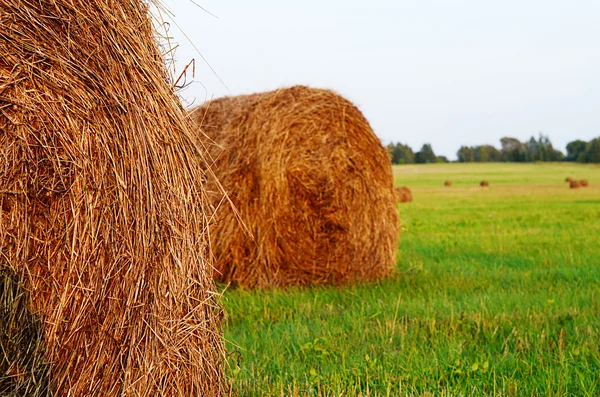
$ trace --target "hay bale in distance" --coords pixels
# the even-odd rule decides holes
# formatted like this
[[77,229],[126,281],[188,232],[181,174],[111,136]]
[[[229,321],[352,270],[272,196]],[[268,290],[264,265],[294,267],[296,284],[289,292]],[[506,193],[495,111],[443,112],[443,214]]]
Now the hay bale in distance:
[[570,184],[570,188],[573,189],[581,187],[581,185],[580,181],[571,181]]
[[487,187],[489,186],[489,182],[488,182],[484,180],[485,181],[481,181],[480,184],[481,187]]
[[587,180],[583,179],[585,180],[581,180],[580,183],[581,187],[588,187],[589,184]]
[[[219,280],[252,288],[282,287],[292,285],[325,284],[377,279],[390,273],[394,265],[399,223],[393,188],[393,177],[388,155],[361,112],[349,101],[328,90],[298,86],[270,92],[217,99],[194,110],[191,117],[201,126],[215,163],[213,170],[229,195],[247,229],[242,226],[231,208],[222,209],[211,232]],[[223,198],[216,194],[214,202],[220,202]]]
[[573,181],[574,180],[570,177],[568,177],[565,179],[566,180],[564,181],[569,183]]
[[453,183],[451,183],[453,182],[448,180],[444,182],[444,186],[449,187],[451,187]]
[[396,201],[401,203],[412,202],[412,200],[413,202],[412,193],[408,187],[402,186],[400,187],[394,187],[395,197],[396,195]]
[[0,378],[0,395],[113,396],[212,396],[224,394],[225,388],[222,365],[224,354],[220,329],[221,309],[215,299],[207,237],[209,206],[202,182],[205,177],[187,117],[172,89],[160,50],[157,46],[146,2],[117,0],[43,0],[31,2],[7,0],[0,3],[0,233]]

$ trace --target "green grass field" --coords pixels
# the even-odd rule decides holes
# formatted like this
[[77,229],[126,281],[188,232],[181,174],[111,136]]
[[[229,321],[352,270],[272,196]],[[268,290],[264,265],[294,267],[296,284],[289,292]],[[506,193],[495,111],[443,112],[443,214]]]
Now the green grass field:
[[[231,288],[224,293],[226,311],[225,334],[229,356],[228,374],[235,392],[241,396],[596,396],[600,394],[600,167],[560,164],[437,164],[394,167],[395,184],[411,187],[415,202],[398,206],[403,224],[397,260],[398,276],[373,284],[285,291],[247,291]],[[590,180],[590,188],[571,190],[563,181],[568,176]],[[480,179],[489,180],[491,187],[483,189],[478,186]],[[451,189],[441,186],[446,178],[455,182]]]

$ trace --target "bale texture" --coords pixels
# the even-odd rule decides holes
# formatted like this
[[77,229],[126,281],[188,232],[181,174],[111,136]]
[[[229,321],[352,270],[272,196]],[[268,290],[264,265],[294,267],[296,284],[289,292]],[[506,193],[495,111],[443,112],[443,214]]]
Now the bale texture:
[[209,207],[203,181],[202,158],[185,113],[171,87],[171,83],[148,14],[148,4],[140,0],[47,0],[33,1],[5,0],[0,3],[0,306],[0,395],[111,396],[211,396],[225,393],[222,365],[224,356],[220,328],[221,309],[215,297],[207,238]]
[[444,182],[444,186],[449,187],[450,187],[452,186],[452,182],[448,180]]
[[485,181],[481,181],[480,184],[481,187],[487,187],[489,186],[489,182]]
[[395,197],[396,195],[396,201],[402,203],[411,202],[413,201],[412,194],[409,188],[404,186],[400,187],[394,187]]
[[572,189],[581,187],[581,185],[580,181],[571,181],[570,184],[570,188],[572,188]]
[[588,181],[586,180],[581,180],[580,183],[581,186],[584,187],[588,187],[589,185]]
[[[373,280],[388,275],[394,266],[399,223],[395,202],[391,165],[385,150],[362,114],[351,102],[328,90],[297,86],[270,92],[215,100],[194,110],[191,117],[202,127],[204,138],[215,161],[213,169],[239,213],[239,217],[227,206],[222,209],[211,232],[219,280],[252,288],[282,287],[293,285],[344,283],[360,280]],[[217,195],[213,199],[215,205],[223,199]]]
[[31,313],[28,307],[28,294],[23,288],[16,274],[9,272],[7,268],[1,268],[0,274],[0,396],[45,396],[50,394],[48,387],[48,365],[45,361],[41,318]]

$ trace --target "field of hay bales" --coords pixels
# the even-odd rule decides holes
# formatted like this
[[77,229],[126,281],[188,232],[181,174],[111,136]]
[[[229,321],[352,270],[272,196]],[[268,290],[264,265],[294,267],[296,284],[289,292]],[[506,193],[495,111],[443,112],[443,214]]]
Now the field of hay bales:
[[[324,287],[267,291],[252,291],[231,288],[225,291],[225,330],[230,367],[227,373],[236,392],[243,396],[265,395],[364,396],[462,395],[467,396],[595,396],[600,394],[600,181],[600,167],[571,164],[436,164],[394,167],[395,185],[409,185],[415,201],[397,206],[403,223],[397,261],[398,276],[381,282],[342,287]],[[588,189],[570,189],[565,176],[590,180]],[[479,183],[485,178],[491,187],[481,190]],[[445,180],[453,181],[452,190],[442,186]]]

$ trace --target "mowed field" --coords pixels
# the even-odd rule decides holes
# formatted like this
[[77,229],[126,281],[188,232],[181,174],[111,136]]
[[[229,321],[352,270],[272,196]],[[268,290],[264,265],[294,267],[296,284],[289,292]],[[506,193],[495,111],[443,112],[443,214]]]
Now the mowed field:
[[[248,291],[230,288],[223,293],[226,312],[225,329],[230,367],[227,371],[236,394],[245,396],[598,396],[600,387],[600,166],[565,164],[434,164],[394,167],[395,184],[411,187],[415,201],[398,205],[403,225],[397,260],[397,276],[381,282],[351,286],[271,291]],[[568,176],[591,181],[588,188],[570,190],[564,180]],[[479,188],[482,178],[490,182],[490,188]],[[453,180],[454,187],[444,188],[445,179]]]

